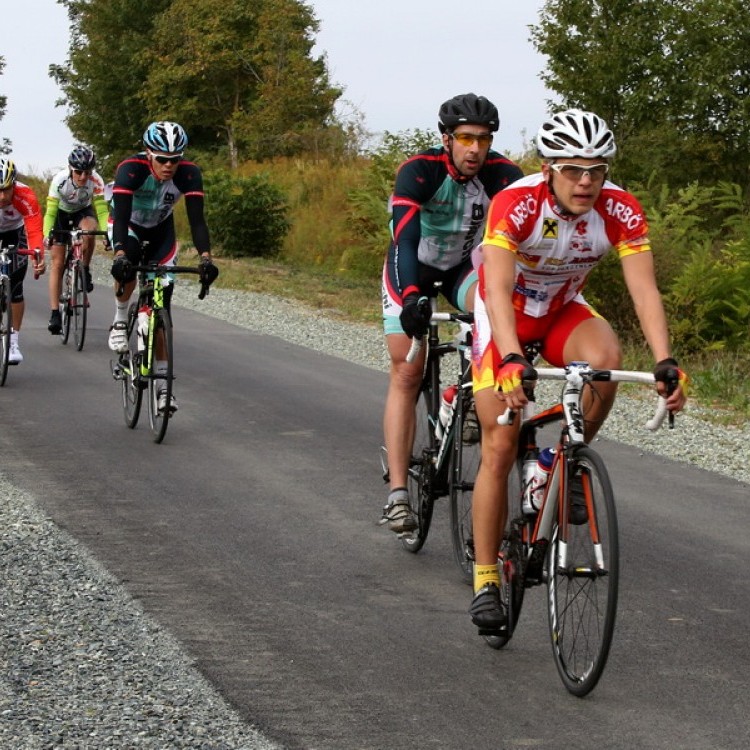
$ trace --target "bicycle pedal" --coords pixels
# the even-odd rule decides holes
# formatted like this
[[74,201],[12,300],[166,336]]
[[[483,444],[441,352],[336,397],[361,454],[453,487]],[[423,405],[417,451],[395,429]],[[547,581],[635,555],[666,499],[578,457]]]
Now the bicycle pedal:
[[498,629],[478,628],[478,636],[488,636],[492,637],[503,636],[507,634],[508,630],[507,625],[505,625]]

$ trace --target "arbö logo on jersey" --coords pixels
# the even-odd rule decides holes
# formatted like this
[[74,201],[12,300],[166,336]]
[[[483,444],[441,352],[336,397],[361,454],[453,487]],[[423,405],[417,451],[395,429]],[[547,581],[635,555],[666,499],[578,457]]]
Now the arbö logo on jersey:
[[536,198],[531,195],[523,200],[519,201],[510,213],[510,218],[516,229],[520,229],[527,218],[535,214],[537,210],[538,202]]
[[629,229],[633,230],[642,224],[644,220],[643,216],[640,212],[636,212],[633,207],[611,198],[606,201],[605,205],[608,214],[625,225]]

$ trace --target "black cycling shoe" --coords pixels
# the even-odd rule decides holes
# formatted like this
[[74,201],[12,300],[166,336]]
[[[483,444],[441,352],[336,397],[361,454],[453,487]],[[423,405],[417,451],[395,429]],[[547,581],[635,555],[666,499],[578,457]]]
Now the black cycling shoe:
[[481,634],[486,634],[502,630],[507,624],[507,613],[500,599],[500,592],[496,583],[488,583],[477,591],[471,604],[469,610],[473,622],[479,629]]
[[59,310],[52,310],[48,326],[48,331],[53,335],[59,335],[62,330],[62,319],[61,314]]
[[569,511],[569,523],[573,525],[582,525],[586,523],[588,519],[588,514],[583,486],[582,485],[582,477],[580,473],[571,477],[570,484],[570,497],[571,499]]
[[89,267],[84,267],[86,285],[86,289],[88,293],[92,292],[94,288],[94,284],[92,278],[92,276]]

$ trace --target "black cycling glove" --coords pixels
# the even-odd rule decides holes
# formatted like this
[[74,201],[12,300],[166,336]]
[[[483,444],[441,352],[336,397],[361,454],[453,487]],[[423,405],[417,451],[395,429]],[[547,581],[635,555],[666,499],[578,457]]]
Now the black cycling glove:
[[134,279],[135,275],[132,269],[132,265],[129,259],[124,255],[114,257],[111,269],[111,274],[114,279],[120,283],[124,284]]
[[215,281],[219,274],[219,269],[213,262],[211,258],[202,258],[199,268],[200,272],[200,282],[206,286],[210,286]]
[[432,312],[426,296],[420,296],[416,292],[408,295],[404,301],[402,310],[400,314],[400,323],[403,330],[410,338],[421,338],[426,332],[429,326]]

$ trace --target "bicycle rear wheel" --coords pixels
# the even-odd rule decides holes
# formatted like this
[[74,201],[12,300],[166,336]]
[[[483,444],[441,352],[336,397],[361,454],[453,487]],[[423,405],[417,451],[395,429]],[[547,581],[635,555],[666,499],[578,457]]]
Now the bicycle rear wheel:
[[6,381],[9,365],[10,341],[12,326],[12,314],[10,290],[10,280],[6,277],[0,285],[0,386],[4,385]]
[[67,344],[70,334],[72,310],[73,280],[73,273],[70,266],[66,264],[63,274],[61,292],[61,296],[59,302],[59,309],[61,317],[61,344]]
[[123,410],[126,424],[131,429],[136,427],[139,418],[142,402],[144,381],[140,378],[140,354],[135,354],[137,347],[136,337],[137,333],[137,306],[133,303],[129,308],[127,321],[128,351],[119,355],[118,368],[121,380]]
[[[153,332],[155,349],[160,336],[162,338],[166,360],[166,368],[164,372],[158,375],[155,371],[156,357],[155,351],[151,376],[148,382],[149,396],[149,420],[155,443],[161,443],[165,435],[171,414],[170,406],[172,397],[173,377],[173,345],[171,320],[168,311],[162,308],[155,312],[156,317]],[[166,408],[160,411],[158,407],[159,397],[162,390],[165,391]]]
[[461,396],[457,406],[453,450],[451,456],[450,479],[451,534],[454,557],[465,583],[473,584],[474,549],[472,525],[472,502],[474,486],[481,458],[480,442],[472,437],[468,442],[464,438],[464,429],[466,414],[473,406],[473,399],[470,389],[462,389]]
[[77,263],[74,268],[73,277],[72,300],[71,298],[74,327],[74,336],[77,350],[81,351],[85,342],[88,300],[86,288],[86,281],[82,263]]
[[[578,526],[568,522],[565,529],[567,540],[559,526],[554,530],[549,550],[547,575],[549,627],[554,658],[560,676],[568,691],[580,697],[587,695],[596,685],[605,667],[613,635],[616,616],[619,575],[619,542],[614,494],[604,462],[589,446],[580,446],[567,461],[567,470],[571,481],[577,474],[582,479],[575,483],[585,499],[588,519]],[[571,496],[571,483],[569,479],[567,495]],[[559,461],[558,468],[566,465]]]
[[415,530],[401,536],[402,545],[410,552],[416,553],[423,547],[430,529],[435,499],[434,491],[435,469],[433,461],[435,450],[434,428],[429,417],[429,411],[432,400],[432,390],[426,377],[416,405],[416,422],[412,453],[408,474],[408,484],[409,504],[418,521],[418,525]]

